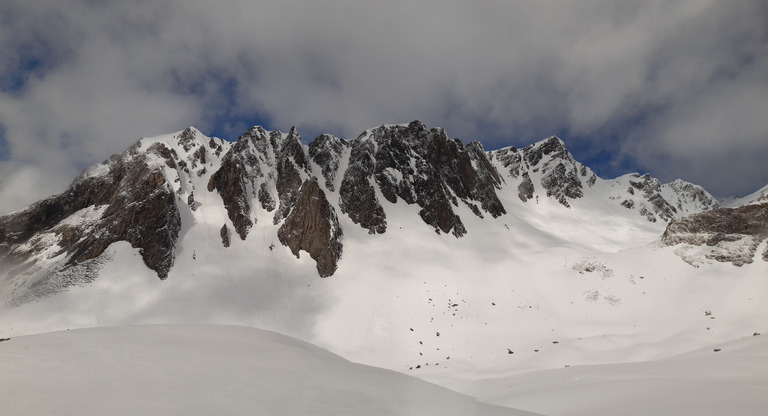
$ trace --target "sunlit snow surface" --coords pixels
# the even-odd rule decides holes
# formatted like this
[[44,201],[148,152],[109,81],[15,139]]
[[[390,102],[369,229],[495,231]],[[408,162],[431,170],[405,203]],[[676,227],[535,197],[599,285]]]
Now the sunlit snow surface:
[[478,402],[470,397],[399,373],[353,363],[319,348],[293,338],[258,329],[228,326],[156,326],[117,327],[74,330],[15,338],[0,343],[0,399],[3,415],[131,415],[425,415],[525,415],[529,413]]
[[742,339],[659,361],[572,367],[530,373],[514,376],[467,382],[459,389],[472,393],[482,400],[532,410],[549,415],[591,416],[612,415],[641,416],[645,415],[664,416],[694,415],[699,416],[740,415],[764,415],[768,406],[768,336],[750,336]]
[[475,396],[478,400],[399,373],[353,363],[310,344],[271,332],[245,327],[192,325],[147,325],[73,330],[13,338],[0,343],[0,401],[5,415],[212,415],[521,415],[530,414],[513,408],[522,408],[548,415],[741,415],[763,415],[768,404],[768,337],[754,336],[721,345],[717,352],[710,348],[660,361],[563,368],[506,377],[464,381],[458,389]]
[[[80,332],[73,329],[144,324],[234,324],[271,330],[304,340],[355,362],[385,368],[440,384],[486,401],[545,414],[719,414],[714,409],[733,408],[732,414],[764,414],[767,378],[764,337],[751,334],[768,332],[768,263],[761,260],[739,267],[702,258],[695,268],[675,254],[676,247],[660,247],[656,241],[665,228],[663,221],[653,223],[616,203],[599,202],[627,190],[626,177],[598,182],[567,209],[548,197],[522,203],[510,177],[498,193],[509,214],[481,220],[462,204],[455,208],[469,232],[462,238],[437,234],[419,218],[417,206],[390,202],[378,195],[387,216],[387,233],[373,236],[341,214],[344,252],[335,275],[319,279],[313,260],[303,251],[299,260],[277,238],[272,215],[253,202],[255,224],[244,242],[233,232],[230,247],[223,247],[219,232],[225,223],[232,227],[218,193],[207,191],[208,177],[168,170],[165,175],[180,191],[178,204],[183,226],[175,249],[176,261],[165,281],[145,267],[137,250],[122,242],[111,245],[96,281],[0,313],[0,336],[13,338],[0,344],[0,362],[9,370],[3,370],[2,402],[33,406],[32,396],[47,392],[67,403],[73,414],[119,414],[120,406],[101,411],[112,400],[137,392],[146,397],[124,414],[195,414],[186,403],[202,403],[198,414],[231,413],[255,399],[265,406],[264,414],[344,414],[332,404],[357,405],[341,398],[346,387],[382,404],[381,414],[410,414],[390,404],[409,402],[374,377],[366,387],[370,369],[355,374],[355,381],[315,396],[316,384],[296,384],[298,380],[258,366],[289,361],[263,332],[202,327],[187,330],[124,328]],[[176,144],[172,135],[142,141],[163,141],[183,158],[192,155]],[[241,389],[246,380],[276,397],[269,399]],[[34,354],[13,348],[28,340],[41,343]],[[280,365],[315,377],[312,365]],[[210,153],[205,167],[209,173],[218,169],[220,158]],[[333,193],[321,185],[332,203],[337,204],[340,174]],[[320,362],[345,368],[350,364],[336,357]],[[60,368],[61,378],[42,377],[47,368]],[[187,363],[195,363],[215,375],[205,378]],[[70,329],[74,330],[25,339],[22,335]],[[81,394],[93,399],[93,411],[75,412],[78,406],[91,405]],[[390,386],[412,386],[415,381],[397,378]],[[196,210],[190,210],[185,201],[193,191]],[[320,413],[299,407],[316,401]],[[157,375],[158,384],[133,369]],[[171,397],[166,383],[181,383]],[[125,381],[97,383],[89,381],[118,379],[126,373]],[[67,414],[31,406],[42,414]],[[131,336],[129,331],[149,331],[147,336]],[[222,365],[206,362],[208,358],[229,361]],[[371,406],[357,414],[377,414]],[[76,394],[67,388],[86,383]],[[250,378],[259,371],[271,377]],[[86,374],[72,370],[81,363]],[[420,414],[439,414],[424,407]],[[293,348],[301,344],[280,338]],[[681,359],[669,358],[698,350]],[[271,352],[258,354],[259,346]]]

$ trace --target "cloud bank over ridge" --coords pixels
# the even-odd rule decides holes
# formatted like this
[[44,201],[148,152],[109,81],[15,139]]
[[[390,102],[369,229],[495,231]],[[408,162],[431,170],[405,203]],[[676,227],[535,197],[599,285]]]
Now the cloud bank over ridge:
[[8,212],[63,189],[82,168],[123,150],[139,137],[171,132],[194,125],[206,133],[233,140],[253,123],[284,131],[295,124],[306,140],[326,131],[350,139],[371,126],[419,119],[466,141],[481,140],[488,149],[511,145],[523,146],[553,134],[561,135],[578,158],[606,178],[638,169],[670,181],[678,177],[701,185],[719,196],[750,192],[768,183],[768,117],[764,116],[768,95],[768,6],[758,0],[730,3],[702,0],[623,4],[602,0],[575,2],[351,1],[319,2],[307,1],[103,1],[72,0],[29,2],[10,0],[0,6],[0,212]]

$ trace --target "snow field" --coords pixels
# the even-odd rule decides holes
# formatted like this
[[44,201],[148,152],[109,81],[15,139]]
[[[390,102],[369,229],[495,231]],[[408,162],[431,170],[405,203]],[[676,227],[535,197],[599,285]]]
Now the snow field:
[[426,382],[394,372],[353,363],[302,341],[275,333],[247,327],[191,325],[152,325],[142,326],[107,327],[56,332],[16,338],[0,343],[0,371],[4,375],[0,381],[0,397],[5,415],[134,415],[138,414],[167,415],[206,415],[217,414],[240,415],[269,414],[278,415],[432,415],[528,415],[532,413],[481,403],[472,398]]

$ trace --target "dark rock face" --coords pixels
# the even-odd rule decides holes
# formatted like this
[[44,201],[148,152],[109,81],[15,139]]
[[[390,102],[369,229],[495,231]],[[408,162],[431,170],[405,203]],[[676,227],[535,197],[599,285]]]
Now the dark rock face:
[[[173,251],[181,226],[180,214],[176,205],[175,193],[163,174],[161,166],[153,166],[148,161],[148,155],[163,157],[167,166],[173,168],[177,166],[168,148],[158,142],[142,153],[136,144],[122,155],[112,157],[108,163],[108,174],[96,176],[81,176],[64,193],[39,202],[24,210],[0,218],[0,259],[20,263],[44,246],[26,250],[23,245],[38,233],[51,233],[59,237],[60,254],[66,254],[67,265],[75,265],[100,256],[109,245],[118,241],[127,241],[134,247],[139,249],[144,263],[162,279],[166,278],[174,260]],[[68,217],[83,215],[83,220],[67,222]],[[88,232],[95,229],[100,232]]]
[[345,213],[356,223],[367,229],[370,234],[380,234],[386,232],[386,215],[376,196],[375,190],[371,182],[371,177],[374,173],[375,163],[373,152],[375,147],[372,142],[353,142],[349,165],[345,172],[340,188],[340,195],[339,208]]
[[353,141],[349,166],[344,175],[340,191],[341,196],[340,207],[354,221],[373,233],[380,233],[386,231],[386,217],[376,196],[374,182],[378,187],[385,199],[392,203],[402,200],[409,204],[418,204],[421,208],[419,216],[437,232],[452,233],[458,237],[467,231],[453,208],[461,201],[478,215],[483,215],[474,203],[479,203],[483,211],[497,217],[507,212],[495,194],[502,180],[478,142],[465,147],[459,141],[449,138],[442,129],[427,130],[422,123],[415,121],[406,126],[384,126],[368,131]]
[[583,197],[583,186],[577,171],[577,164],[561,140],[556,137],[551,137],[540,144],[527,147],[522,151],[523,157],[531,167],[538,167],[544,156],[549,156],[548,161],[542,163],[540,167],[542,174],[541,183],[548,197],[552,197],[565,207],[570,207],[569,200]]
[[217,190],[221,196],[229,217],[241,239],[244,241],[253,224],[250,218],[250,207],[246,190],[246,184],[245,180],[247,167],[243,165],[243,160],[236,157],[234,152],[226,154],[220,168],[211,177],[208,184],[209,191]]
[[[738,266],[752,262],[758,247],[768,236],[768,203],[749,205],[737,208],[719,208],[672,220],[667,227],[662,237],[662,242],[669,246],[680,244],[687,244],[695,246],[709,246],[705,257],[722,262],[729,262]],[[762,255],[763,260],[768,261],[768,248]]]
[[285,140],[281,139],[279,132],[273,132],[270,136],[273,148],[277,150],[276,160],[277,168],[277,176],[276,187],[279,199],[279,205],[273,220],[275,225],[279,224],[288,215],[298,196],[299,189],[302,184],[300,170],[307,172],[308,168],[307,160],[298,134],[293,127]]
[[194,211],[196,210],[198,206],[196,202],[195,203],[194,192],[193,192],[191,193],[190,193],[187,199],[187,204],[192,211]]
[[435,180],[417,180],[415,184],[415,191],[418,196],[417,201],[422,208],[418,213],[424,222],[432,226],[436,232],[450,233],[453,229],[453,234],[457,237],[463,236],[467,231],[459,216],[454,213],[451,207],[451,202],[455,203],[455,199],[451,198],[447,195],[441,183]]
[[[299,135],[293,127],[286,135],[278,131],[268,132],[260,127],[254,127],[247,132],[234,144],[223,158],[221,168],[213,174],[208,187],[210,191],[217,190],[221,197],[236,231],[241,239],[245,241],[254,222],[251,201],[258,200],[261,207],[268,212],[274,211],[273,224],[279,225],[278,238],[298,256],[300,250],[306,251],[317,263],[318,272],[324,277],[332,275],[336,269],[336,264],[341,255],[341,232],[334,208],[329,204],[315,177],[311,175],[308,157]],[[323,168],[327,183],[333,184],[333,179],[338,166],[337,154],[343,144],[337,139],[327,136],[311,152],[314,161]],[[223,246],[229,246],[228,228],[225,224],[220,231]]]
[[222,245],[226,248],[230,246],[230,233],[229,229],[225,223],[220,230],[220,236],[222,241]]
[[493,217],[496,218],[507,213],[506,210],[496,194],[496,190],[500,188],[502,182],[499,174],[488,159],[485,151],[481,143],[475,141],[465,147],[466,153],[466,158],[459,153],[459,181],[466,192],[466,196],[462,196],[461,193],[456,193],[460,198],[472,201],[479,201],[482,209]]
[[528,173],[526,171],[523,175],[523,179],[518,186],[518,196],[524,203],[528,200],[533,198],[535,190],[533,183]]
[[522,167],[528,167],[524,163],[521,152],[520,153],[516,147],[509,147],[492,152],[491,157],[499,160],[504,168],[508,169],[509,173],[513,178],[517,178],[520,176]]
[[[630,180],[631,187],[626,191],[631,195],[638,195],[648,202],[651,206],[641,209],[640,213],[648,218],[649,221],[656,222],[658,217],[664,221],[669,221],[677,216],[678,210],[661,195],[661,183],[656,179],[647,174],[642,176],[637,175],[635,180]],[[631,200],[627,203],[635,204]]]
[[194,158],[193,160],[202,164],[206,164],[206,151],[205,147],[200,146],[193,154]]
[[678,212],[684,210],[683,203],[693,202],[700,206],[704,211],[720,207],[718,201],[708,194],[704,189],[699,186],[679,180],[669,183],[670,187],[675,190],[679,198],[676,205]]
[[213,138],[212,137],[209,141],[208,145],[214,152],[214,153],[217,157],[220,156],[221,152],[223,151],[223,147],[219,144],[215,142]]
[[551,155],[551,158],[556,159],[562,159],[570,157],[569,153],[561,140],[554,136],[537,145],[532,145],[523,149],[523,156],[530,166],[536,166],[542,160],[544,155]]
[[573,170],[568,170],[564,163],[559,163],[552,169],[547,171],[542,177],[541,181],[542,185],[547,191],[547,196],[554,198],[564,206],[569,207],[568,199],[582,198],[583,194],[581,182]]
[[654,210],[663,220],[668,221],[672,219],[677,212],[677,209],[664,199],[662,195],[657,193],[653,195],[647,200],[651,203]]
[[[665,200],[660,193],[661,189],[661,184],[657,179],[653,178],[646,174],[638,177],[638,180],[634,181],[630,180],[630,185],[635,189],[641,192],[644,198],[651,203],[652,211],[656,213],[663,221],[668,221],[675,217],[677,209]],[[650,220],[656,222],[652,213],[647,211],[644,215],[648,216]]]
[[269,188],[266,182],[262,182],[259,188],[258,198],[261,204],[262,208],[269,212],[273,211],[276,207],[276,203],[269,192]]
[[323,175],[326,188],[331,191],[335,191],[335,186],[336,174],[339,169],[339,165],[344,149],[349,146],[348,142],[330,135],[321,135],[314,140],[309,146],[309,156],[321,169]]
[[597,179],[596,175],[585,166],[575,161],[563,142],[558,138],[553,136],[541,142],[528,146],[521,150],[512,147],[498,150],[491,153],[490,157],[499,161],[504,168],[508,170],[513,178],[522,178],[518,186],[518,197],[524,202],[533,199],[536,193],[536,187],[531,177],[533,173],[540,173],[540,185],[546,192],[546,196],[556,200],[565,207],[570,207],[569,201],[575,199],[584,197],[584,180],[587,186],[593,186]]
[[316,177],[304,182],[300,189],[292,210],[278,231],[278,237],[281,243],[291,249],[292,253],[298,257],[301,250],[306,251],[317,264],[317,270],[321,277],[331,276],[337,270],[337,263],[341,256],[342,250],[342,232],[335,211],[326,198],[325,194],[319,186]]
[[[253,225],[251,201],[255,195],[263,208],[270,212],[275,210],[274,221],[275,226],[287,216],[296,199],[302,180],[300,172],[308,172],[307,160],[297,132],[292,128],[285,138],[279,131],[269,132],[260,127],[254,127],[241,136],[238,140],[223,157],[221,167],[212,175],[208,185],[208,191],[218,191],[227,210],[228,215],[241,239],[245,240]],[[278,202],[273,198],[272,188],[278,196]]]
[[186,152],[189,152],[191,148],[195,146],[196,144],[195,134],[192,128],[186,128],[178,137],[178,145],[182,146]]
[[629,209],[637,208],[639,213],[651,222],[663,221],[668,222],[675,218],[683,217],[687,214],[718,208],[718,202],[701,187],[679,180],[662,185],[659,180],[648,175],[633,174],[628,176],[629,187],[625,190],[625,195],[618,197],[622,199],[621,205]]
[[[334,208],[329,204],[316,178],[311,175],[308,157],[299,135],[293,127],[287,134],[276,131],[268,132],[258,126],[248,131],[230,149],[223,159],[221,167],[211,178],[209,190],[217,190],[223,199],[228,215],[241,239],[245,240],[253,223],[251,201],[257,199],[264,210],[274,212],[273,223],[279,225],[278,238],[298,256],[300,250],[306,251],[317,263],[318,272],[324,277],[332,275],[336,269],[336,264],[341,255],[341,232]],[[322,168],[327,181],[332,189],[334,176],[338,167],[338,156],[344,144],[330,136],[321,136],[320,143],[311,147],[313,160]],[[226,223],[220,232],[223,245],[228,246]]]
[[267,145],[264,131],[259,128],[252,128],[242,135],[224,156],[220,167],[211,177],[208,183],[208,191],[218,191],[223,201],[224,205],[238,235],[244,241],[253,224],[251,217],[250,195],[248,193],[248,186],[252,183],[254,178],[262,176],[261,164],[256,152],[265,151]]

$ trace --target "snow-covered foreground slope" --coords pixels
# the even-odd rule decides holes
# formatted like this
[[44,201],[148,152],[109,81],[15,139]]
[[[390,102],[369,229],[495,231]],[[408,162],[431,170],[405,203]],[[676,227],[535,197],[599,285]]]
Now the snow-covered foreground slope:
[[93,328],[17,337],[0,343],[0,399],[3,415],[176,415],[245,414],[294,415],[531,415],[535,414],[584,416],[635,415],[763,415],[768,403],[768,336],[751,336],[699,350],[660,361],[570,367],[501,377],[481,372],[476,380],[463,380],[451,386],[468,396],[402,374],[350,362],[325,350],[284,335],[246,327],[198,325],[153,325]]
[[353,363],[319,348],[295,339],[263,330],[230,326],[188,326],[158,325],[154,326],[116,327],[66,331],[15,338],[0,343],[0,411],[6,415],[217,415],[526,415],[530,413],[477,402],[471,398],[406,375]]
[[660,361],[571,367],[498,378],[478,380],[464,383],[459,389],[470,393],[485,401],[534,411],[549,415],[587,416],[612,415],[641,416],[649,415],[662,416],[694,415],[701,416],[740,415],[764,415],[768,406],[768,336],[750,336],[739,340],[702,349]]

